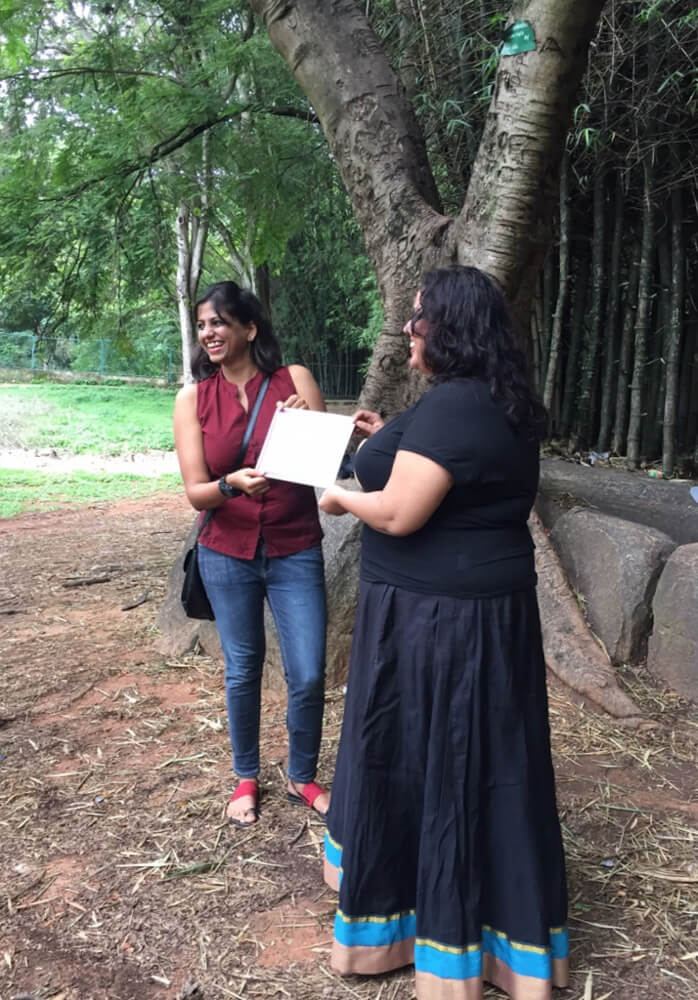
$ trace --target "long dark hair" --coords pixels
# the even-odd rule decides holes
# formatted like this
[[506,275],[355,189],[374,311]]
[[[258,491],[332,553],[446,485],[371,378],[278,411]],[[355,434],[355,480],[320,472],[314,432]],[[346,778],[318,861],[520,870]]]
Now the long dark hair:
[[[218,315],[237,320],[243,325],[254,323],[257,329],[256,337],[250,343],[250,359],[260,370],[269,375],[282,366],[281,348],[272,328],[271,322],[259,299],[250,290],[240,287],[235,281],[222,281],[209,286],[198,299],[195,304],[195,315],[200,305],[210,302]],[[197,382],[202,381],[214,374],[219,369],[219,365],[213,363],[199,344],[193,354],[191,363],[192,373]]]
[[423,360],[436,383],[459,378],[474,378],[488,383],[492,399],[502,402],[508,421],[530,437],[544,437],[547,425],[546,411],[533,392],[528,379],[526,359],[516,342],[510,312],[503,293],[491,278],[477,268],[456,265],[430,271],[424,276],[421,287],[421,303],[418,315],[427,321],[424,345]]

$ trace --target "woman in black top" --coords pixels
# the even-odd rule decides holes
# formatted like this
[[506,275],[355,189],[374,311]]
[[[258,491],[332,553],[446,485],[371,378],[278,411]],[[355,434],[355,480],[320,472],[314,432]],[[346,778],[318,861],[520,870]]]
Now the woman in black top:
[[325,879],[340,891],[332,962],[341,973],[381,973],[414,962],[419,1000],[477,1000],[487,979],[518,1000],[546,1000],[553,985],[566,985],[567,954],[565,870],[551,764],[544,663],[536,597],[533,547],[527,524],[538,483],[538,441],[546,415],[527,386],[524,357],[516,346],[505,299],[493,282],[476,268],[451,267],[426,274],[405,332],[410,338],[410,366],[431,376],[432,386],[414,406],[384,426],[378,414],[360,410],[354,422],[369,437],[355,458],[356,473],[364,492],[329,488],[319,504],[329,514],[353,513],[364,522],[360,592],[344,719],[326,837]]

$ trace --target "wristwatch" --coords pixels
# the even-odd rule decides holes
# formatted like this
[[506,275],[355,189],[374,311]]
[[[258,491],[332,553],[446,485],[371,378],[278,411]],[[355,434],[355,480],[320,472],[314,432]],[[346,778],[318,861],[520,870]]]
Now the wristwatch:
[[225,475],[218,480],[218,486],[221,493],[225,498],[234,498],[241,494],[240,490],[226,482]]

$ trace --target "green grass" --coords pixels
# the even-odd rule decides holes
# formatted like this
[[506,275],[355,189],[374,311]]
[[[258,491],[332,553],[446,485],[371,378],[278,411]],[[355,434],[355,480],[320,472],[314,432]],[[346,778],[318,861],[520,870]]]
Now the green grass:
[[31,511],[47,511],[99,502],[107,502],[127,498],[137,498],[167,490],[183,490],[179,475],[166,474],[156,477],[149,477],[127,474],[99,474],[76,471],[63,473],[45,473],[33,471],[0,469],[0,518],[7,518]]
[[94,453],[113,455],[151,450],[169,450],[173,448],[172,417],[175,389],[128,385],[60,384],[44,382],[35,382],[26,384],[0,384],[0,447],[31,448],[52,448],[73,453]]

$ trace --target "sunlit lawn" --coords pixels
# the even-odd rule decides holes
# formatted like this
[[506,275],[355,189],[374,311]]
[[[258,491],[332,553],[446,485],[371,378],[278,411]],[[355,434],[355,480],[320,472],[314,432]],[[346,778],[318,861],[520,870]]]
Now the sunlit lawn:
[[172,417],[175,389],[128,385],[61,384],[44,382],[0,385],[0,447],[52,449],[74,453],[91,452],[112,455],[151,450],[169,450],[173,448]]
[[0,469],[0,518],[6,518],[32,511],[45,511],[93,503],[140,497],[167,490],[181,490],[181,478],[174,474],[164,474],[156,477],[127,474],[89,473],[80,471],[43,473],[37,471]]
[[[59,454],[86,454],[113,456],[173,448],[172,417],[175,388],[161,389],[148,386],[75,384],[34,382],[0,385],[0,447],[34,450],[54,450]],[[5,518],[29,511],[45,510],[146,495],[159,491],[181,489],[181,479],[176,475],[144,476],[126,473],[71,471],[36,471],[28,469],[3,469],[0,456],[0,517]]]

